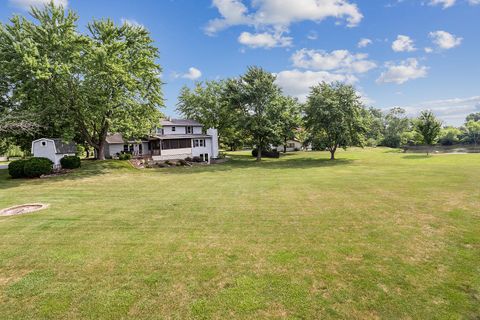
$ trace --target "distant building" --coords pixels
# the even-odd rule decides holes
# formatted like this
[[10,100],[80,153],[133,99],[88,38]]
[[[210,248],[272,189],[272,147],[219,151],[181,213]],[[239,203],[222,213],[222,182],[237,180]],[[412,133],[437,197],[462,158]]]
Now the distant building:
[[208,129],[204,135],[203,130],[203,125],[193,120],[175,119],[165,119],[160,122],[161,127],[155,129],[155,132],[147,138],[138,140],[128,139],[124,139],[121,134],[112,134],[107,137],[107,145],[105,149],[105,157],[115,157],[122,153],[129,153],[136,157],[147,157],[156,160],[166,160],[181,159],[199,157],[204,161],[208,162],[212,159],[218,158],[219,149],[218,144],[218,134],[216,129]]
[[55,167],[60,167],[60,159],[66,156],[75,156],[77,151],[76,148],[76,144],[72,142],[68,143],[63,141],[62,139],[52,138],[43,138],[32,141],[32,147],[31,152],[34,157],[40,157],[47,158],[53,162]]

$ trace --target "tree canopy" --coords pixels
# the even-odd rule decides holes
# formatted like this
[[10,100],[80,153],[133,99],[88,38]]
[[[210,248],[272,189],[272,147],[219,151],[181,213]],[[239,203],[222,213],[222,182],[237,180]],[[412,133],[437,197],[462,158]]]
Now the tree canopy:
[[2,102],[12,117],[20,115],[26,118],[41,129],[38,134],[55,137],[85,141],[95,149],[99,158],[104,159],[103,150],[107,134],[111,131],[120,132],[127,136],[147,135],[162,115],[157,108],[163,104],[160,76],[161,67],[155,62],[159,55],[146,28],[125,24],[118,26],[110,20],[95,20],[88,24],[86,34],[80,33],[77,26],[78,16],[72,11],[66,12],[62,6],[55,6],[52,2],[42,9],[31,8],[32,21],[20,16],[14,16],[8,24],[0,25],[0,59],[2,66],[0,77],[5,82],[8,89],[7,102]]
[[271,144],[279,143],[282,120],[281,115],[282,111],[281,90],[275,83],[275,76],[261,68],[257,67],[249,67],[245,74],[237,78],[228,80],[226,87],[226,97],[232,110],[239,110],[239,116],[238,120],[246,134],[252,138],[253,143],[258,150],[257,161],[261,161],[262,151],[268,149]]
[[414,122],[414,126],[416,131],[422,136],[422,142],[429,146],[433,145],[436,141],[440,133],[441,129],[441,122],[435,116],[432,111],[427,110],[421,112],[420,116]]
[[340,83],[329,84],[324,82],[313,87],[307,99],[304,116],[306,127],[309,131],[312,137],[319,140],[323,147],[331,153],[331,160],[335,160],[335,153],[338,148],[346,148],[353,145],[362,145],[364,140],[364,136],[367,127],[363,115],[364,108],[355,90],[352,86]]

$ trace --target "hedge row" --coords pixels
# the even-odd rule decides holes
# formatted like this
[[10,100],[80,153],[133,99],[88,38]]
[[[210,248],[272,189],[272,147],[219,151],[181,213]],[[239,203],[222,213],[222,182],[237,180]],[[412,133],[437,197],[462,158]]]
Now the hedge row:
[[[280,157],[280,153],[276,150],[262,150],[262,157],[271,158],[278,158]],[[258,149],[253,149],[252,151],[252,155],[253,157],[257,157],[258,153]]]
[[62,168],[67,169],[75,169],[80,167],[81,165],[81,161],[79,157],[77,156],[64,156],[60,161]]
[[28,160],[17,160],[10,163],[8,167],[8,171],[12,178],[35,178],[45,174],[50,174],[53,169],[53,163],[49,159],[45,158],[32,158]]

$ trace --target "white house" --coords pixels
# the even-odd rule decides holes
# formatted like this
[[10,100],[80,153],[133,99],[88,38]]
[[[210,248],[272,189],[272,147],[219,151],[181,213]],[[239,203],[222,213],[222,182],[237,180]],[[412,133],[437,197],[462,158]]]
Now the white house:
[[47,158],[53,162],[55,167],[60,167],[60,160],[65,156],[76,156],[76,146],[74,142],[67,143],[60,139],[41,138],[33,141],[32,146],[31,152],[34,157],[42,157]]
[[204,161],[208,162],[212,159],[218,158],[219,147],[218,146],[218,134],[216,129],[208,129],[204,135],[203,130],[203,125],[193,120],[175,119],[166,119],[161,121],[161,127],[156,129],[154,133],[149,137],[138,141],[130,141],[124,140],[120,134],[115,134],[107,136],[107,145],[105,149],[105,157],[112,157],[121,153],[130,153],[135,156],[148,157],[158,161],[190,158],[199,157]]
[[[293,140],[287,140],[286,147],[286,151],[290,152],[291,151],[297,151],[302,150],[302,146],[301,142],[295,139],[291,139]],[[283,152],[284,150],[284,145],[282,144],[278,146],[272,146],[272,149],[276,149],[280,152]]]

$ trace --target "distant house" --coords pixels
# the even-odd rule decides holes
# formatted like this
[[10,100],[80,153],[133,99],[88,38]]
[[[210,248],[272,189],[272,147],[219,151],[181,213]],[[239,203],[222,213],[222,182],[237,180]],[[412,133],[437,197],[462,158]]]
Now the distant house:
[[204,135],[203,130],[203,125],[193,120],[175,119],[166,119],[161,121],[160,125],[150,137],[137,140],[125,139],[119,134],[112,134],[107,137],[107,145],[105,149],[105,157],[115,157],[122,153],[130,153],[134,156],[151,158],[154,160],[166,160],[181,159],[199,157],[204,161],[209,162],[213,158],[218,158],[218,134],[216,129],[208,129]]
[[[291,139],[293,140],[287,140],[286,147],[286,151],[290,152],[291,151],[297,151],[302,150],[302,146],[301,142],[295,139]],[[284,150],[284,145],[282,144],[278,146],[272,146],[272,149],[276,149],[280,152],[283,152]]]
[[76,144],[72,142],[68,143],[63,141],[62,139],[52,138],[43,138],[32,141],[32,147],[31,152],[34,157],[42,157],[50,159],[54,164],[55,168],[60,166],[60,159],[66,156],[75,156],[77,151],[76,148]]

